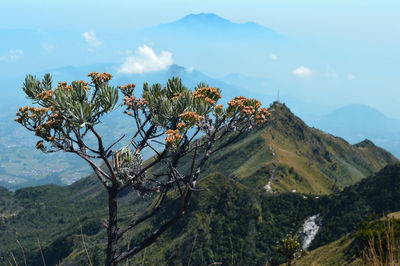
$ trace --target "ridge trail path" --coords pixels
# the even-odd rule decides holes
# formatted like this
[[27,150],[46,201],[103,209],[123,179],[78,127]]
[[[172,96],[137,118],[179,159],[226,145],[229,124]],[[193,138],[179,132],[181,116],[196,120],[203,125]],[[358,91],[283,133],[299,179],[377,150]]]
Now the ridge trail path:
[[272,163],[274,168],[270,171],[270,177],[268,183],[263,187],[265,188],[267,192],[273,193],[272,188],[272,182],[274,179],[276,168],[277,159],[276,158],[276,153],[271,144],[269,147],[273,156],[273,163]]

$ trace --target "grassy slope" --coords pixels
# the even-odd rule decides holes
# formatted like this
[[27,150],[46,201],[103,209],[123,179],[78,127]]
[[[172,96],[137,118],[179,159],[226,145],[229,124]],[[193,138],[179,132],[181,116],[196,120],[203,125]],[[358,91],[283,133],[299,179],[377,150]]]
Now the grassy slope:
[[[294,265],[302,266],[315,265],[358,265],[362,264],[361,262],[361,258],[355,254],[354,249],[351,245],[355,239],[352,233],[351,233],[344,236],[339,239],[328,244],[315,249],[310,252],[304,257],[297,261]],[[400,211],[388,213],[385,217],[380,218],[386,221],[387,217],[398,219],[400,218]]]
[[[159,249],[149,250],[149,254],[154,253],[153,258],[162,262],[172,261],[186,264],[190,251],[183,249],[176,253],[171,245],[188,247],[193,245],[194,237],[199,237],[196,243],[203,243],[196,257],[211,263],[216,260],[231,261],[233,249],[235,262],[250,260],[261,262],[273,253],[273,244],[289,231],[297,230],[305,218],[320,211],[316,206],[313,197],[306,199],[296,194],[281,194],[267,195],[262,187],[268,182],[271,171],[275,169],[275,177],[272,187],[277,191],[287,191],[294,188],[301,192],[328,193],[335,190],[340,186],[353,183],[396,159],[389,154],[370,143],[361,143],[359,147],[353,146],[342,140],[308,127],[284,106],[275,104],[272,108],[273,115],[268,126],[249,133],[233,144],[215,154],[204,170],[203,177],[210,176],[202,182],[207,190],[194,197],[188,217],[177,228],[185,230],[172,231],[160,241]],[[9,250],[14,250],[15,256],[22,258],[16,240],[16,232],[32,263],[40,263],[41,258],[36,240],[40,239],[48,264],[66,256],[65,265],[75,265],[77,259],[84,260],[80,227],[81,223],[93,259],[102,260],[105,234],[101,225],[107,215],[105,208],[106,198],[104,190],[96,179],[92,177],[66,187],[51,185],[18,190],[13,196],[8,192],[0,191],[0,203],[3,193],[7,199],[6,208],[18,210],[17,216],[10,216],[0,223],[0,262],[5,262],[10,256]],[[121,199],[121,219],[131,219],[134,213],[145,209],[147,202],[130,195]],[[63,254],[56,253],[60,250],[65,250]],[[125,239],[127,245],[129,240]]]
[[302,193],[327,194],[357,182],[366,177],[378,171],[386,165],[399,161],[389,153],[368,141],[355,145],[351,145],[344,140],[322,132],[316,129],[308,127],[302,120],[297,117],[285,106],[281,104],[274,104],[270,109],[272,113],[269,123],[263,128],[252,131],[230,146],[214,155],[205,169],[207,174],[218,172],[239,179],[244,183],[262,189],[268,182],[273,171],[275,176],[272,185],[273,191],[282,192],[295,190]]
[[[201,185],[207,187],[207,191],[199,194],[192,203],[191,208],[184,220],[171,232],[166,235],[157,243],[147,249],[145,261],[149,265],[160,264],[181,265],[188,264],[189,260],[194,265],[202,265],[220,261],[224,264],[232,264],[232,256],[234,265],[262,265],[267,260],[277,263],[282,262],[275,254],[273,248],[277,240],[281,239],[287,232],[299,230],[306,217],[320,212],[322,219],[322,227],[313,243],[315,249],[306,257],[297,263],[304,265],[334,265],[358,265],[359,261],[353,251],[349,248],[353,240],[351,233],[355,231],[362,221],[378,219],[384,214],[391,213],[396,214],[400,209],[400,163],[386,167],[376,174],[334,195],[321,197],[317,199],[313,197],[299,197],[294,193],[269,195],[255,190],[234,180],[227,180],[219,175],[209,177],[202,181]],[[139,255],[133,262],[138,263],[142,261],[143,257]]]
[[327,245],[318,248],[314,250],[309,253],[304,257],[294,263],[294,265],[299,266],[308,266],[312,265],[317,266],[339,266],[346,265],[353,266],[360,265],[360,259],[353,254],[349,252],[351,243],[353,242],[353,238],[348,235]]
[[[199,186],[205,190],[195,194],[190,204],[190,208],[182,220],[170,230],[154,245],[146,249],[145,265],[186,265],[190,260],[192,265],[200,265],[218,262],[241,265],[262,265],[268,259],[278,263],[283,261],[274,254],[273,245],[290,231],[297,231],[307,217],[320,212],[323,224],[321,229],[322,239],[318,234],[316,240],[317,246],[330,243],[355,230],[362,220],[379,218],[382,214],[400,210],[400,200],[399,187],[400,165],[387,167],[375,176],[363,180],[360,184],[354,185],[337,194],[317,199],[310,197],[304,198],[296,193],[268,194],[234,179],[218,174],[210,175],[199,182]],[[40,264],[41,260],[37,242],[39,238],[48,265],[53,265],[61,260],[63,265],[86,265],[87,261],[80,233],[80,223],[91,259],[101,264],[106,236],[101,224],[106,216],[104,193],[96,180],[90,177],[68,188],[51,185],[20,190],[14,196],[15,201],[22,209],[18,216],[7,218],[0,228],[0,262],[6,264],[12,250],[18,261],[22,261],[21,253],[16,242],[16,231],[28,257],[30,265]],[[146,201],[128,195],[120,199],[121,203],[121,216],[123,220],[131,219],[134,213],[145,207]],[[161,221],[154,220],[142,228],[142,232],[123,239],[123,248],[131,241],[138,239],[143,232],[150,230]],[[131,265],[136,265],[143,260],[144,252],[131,260]],[[164,218],[170,214],[167,207],[162,214]]]

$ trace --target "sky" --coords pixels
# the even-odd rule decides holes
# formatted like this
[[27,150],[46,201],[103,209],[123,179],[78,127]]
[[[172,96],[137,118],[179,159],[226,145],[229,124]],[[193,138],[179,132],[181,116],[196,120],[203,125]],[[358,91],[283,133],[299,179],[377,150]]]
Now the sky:
[[[70,44],[74,49],[86,52],[85,58],[88,63],[101,61],[101,49],[105,49],[107,32],[117,32],[132,34],[137,30],[176,20],[190,13],[213,13],[237,23],[252,21],[269,28],[284,36],[309,43],[318,48],[318,56],[313,57],[299,50],[296,58],[268,51],[264,56],[270,56],[269,67],[253,69],[238,68],[237,71],[228,65],[215,69],[202,65],[190,64],[180,59],[179,51],[164,51],[164,58],[170,62],[187,64],[186,67],[194,67],[214,77],[222,76],[234,72],[250,75],[273,77],[286,81],[296,87],[298,95],[302,93],[331,99],[336,105],[352,103],[366,103],[380,110],[389,116],[400,118],[400,108],[397,108],[397,102],[400,97],[399,79],[400,43],[400,1],[396,0],[268,0],[256,0],[240,1],[236,0],[170,1],[153,0],[143,1],[118,0],[114,1],[40,0],[0,0],[0,30],[17,29],[44,31],[75,31],[80,33],[76,38],[82,40],[82,44]],[[15,45],[10,46],[2,45],[0,51],[0,65],[10,71],[33,69],[38,58],[33,58],[28,62],[29,52]],[[43,42],[40,51],[45,62],[47,56],[55,56],[56,44],[49,42]],[[133,46],[125,45],[124,49],[132,53],[119,57],[121,61],[130,59],[139,48],[151,44],[141,43]],[[154,51],[141,49],[149,55],[153,52],[161,57],[164,47],[159,45],[153,47]],[[284,62],[289,62],[281,72],[274,71],[273,62]],[[25,63],[21,65],[12,63],[26,59]],[[61,55],[57,55],[61,67],[63,59]],[[160,60],[159,65],[164,65]]]
[[250,0],[246,1],[234,0],[212,0],[194,1],[172,0],[166,1],[156,0],[140,1],[118,0],[112,2],[103,0],[88,0],[84,1],[72,0],[35,0],[2,0],[2,7],[0,11],[0,28],[17,28],[58,29],[87,27],[96,30],[103,28],[119,30],[127,30],[153,26],[162,23],[166,23],[191,13],[214,13],[236,22],[243,22],[252,21],[286,34],[319,39],[324,37],[364,41],[384,37],[389,42],[400,40],[398,23],[398,12],[400,8],[400,1],[394,0],[329,0]]

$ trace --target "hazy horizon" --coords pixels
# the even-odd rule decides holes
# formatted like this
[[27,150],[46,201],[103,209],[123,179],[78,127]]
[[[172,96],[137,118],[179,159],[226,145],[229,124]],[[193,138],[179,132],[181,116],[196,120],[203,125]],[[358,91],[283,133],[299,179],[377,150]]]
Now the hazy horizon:
[[[280,90],[282,97],[293,97],[302,102],[329,106],[333,109],[350,104],[366,104],[379,110],[389,117],[400,118],[400,110],[395,99],[400,97],[400,92],[396,87],[399,81],[397,62],[400,58],[398,47],[400,43],[400,23],[395,11],[400,7],[400,3],[393,1],[337,1],[323,4],[317,1],[253,1],[244,3],[232,1],[189,3],[180,1],[135,3],[120,0],[110,4],[104,1],[60,1],[56,2],[46,1],[5,1],[0,12],[0,33],[3,41],[0,45],[0,78],[9,82],[3,90],[21,90],[17,85],[22,83],[24,75],[67,66],[81,66],[109,62],[120,65],[120,69],[131,60],[139,60],[141,65],[147,65],[146,72],[164,69],[174,63],[190,69],[195,69],[218,80],[233,73],[272,80],[275,86],[265,88],[270,94]],[[189,36],[172,36],[174,31],[168,31],[163,38],[162,25],[172,25],[188,14],[211,13],[237,24],[252,22],[269,29],[284,40],[283,42],[252,39],[247,40],[245,34],[238,35],[236,40],[228,41],[213,35],[207,40],[207,31],[212,31],[212,22],[206,30]],[[197,46],[196,34],[201,36],[201,46]]]

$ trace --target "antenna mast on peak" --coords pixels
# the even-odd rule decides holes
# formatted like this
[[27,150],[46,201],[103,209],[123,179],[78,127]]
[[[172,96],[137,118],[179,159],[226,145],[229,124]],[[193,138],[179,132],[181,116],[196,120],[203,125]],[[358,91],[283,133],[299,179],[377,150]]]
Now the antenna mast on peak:
[[279,95],[280,97],[279,93],[279,89],[278,88],[277,95],[277,102],[279,102]]

